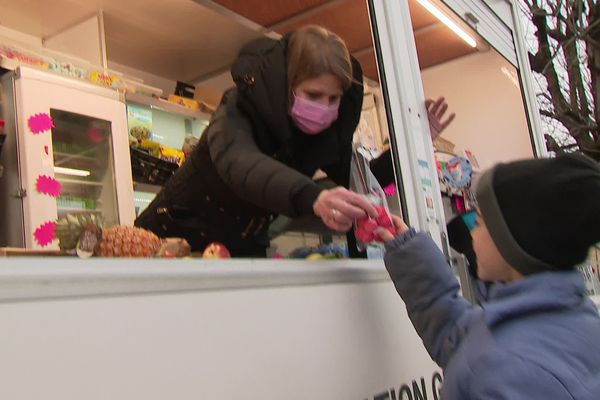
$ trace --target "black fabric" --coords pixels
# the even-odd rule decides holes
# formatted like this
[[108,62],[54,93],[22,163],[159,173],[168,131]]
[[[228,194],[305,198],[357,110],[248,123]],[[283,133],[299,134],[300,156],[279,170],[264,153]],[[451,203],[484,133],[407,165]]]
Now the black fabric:
[[269,212],[239,199],[220,178],[210,158],[207,142],[203,136],[193,154],[167,183],[153,201],[135,221],[135,225],[152,231],[161,237],[181,237],[186,238],[194,251],[202,251],[210,242],[219,241],[226,245],[234,257],[257,257],[264,256],[268,247],[267,230],[270,217]]
[[233,256],[247,256],[263,252],[268,245],[266,230],[274,214],[283,214],[292,217],[313,213],[312,206],[321,190],[310,178],[319,167],[339,185],[348,186],[352,137],[360,117],[363,96],[361,68],[353,59],[355,83],[341,98],[338,120],[323,133],[313,136],[305,135],[296,129],[288,115],[288,94],[286,72],[286,52],[288,36],[280,40],[258,39],[243,47],[231,71],[236,87],[227,92],[196,148],[151,204],[136,220],[136,225],[153,231],[160,236],[178,236],[186,238],[194,251],[200,251],[211,241],[218,240],[227,245]]
[[[577,154],[569,154],[550,159],[523,160],[505,164],[500,164],[490,171],[488,177],[483,177],[478,186],[477,194],[481,213],[493,239],[501,253],[514,268],[526,274],[537,272],[536,268],[525,270],[517,263],[510,262],[522,251],[534,258],[543,262],[537,265],[548,265],[550,269],[562,270],[571,268],[584,261],[587,256],[590,246],[600,241],[600,167],[596,162],[585,156]],[[511,248],[497,236],[499,217],[503,220],[520,249]],[[479,201],[487,193],[493,193],[502,216],[495,216],[489,201]],[[545,267],[538,267],[540,271]]]
[[232,67],[231,73],[239,92],[237,103],[239,107],[251,121],[254,129],[254,138],[261,151],[284,161],[287,165],[308,176],[312,176],[317,169],[322,168],[335,183],[348,186],[350,166],[352,138],[359,121],[363,99],[363,79],[361,65],[352,57],[352,61],[354,82],[341,98],[339,110],[339,118],[328,129],[317,135],[305,135],[295,127],[288,114],[290,97],[287,80],[286,50],[289,39],[289,34],[278,41],[264,38],[251,42],[243,47],[238,58]]
[[452,248],[466,257],[468,262],[468,271],[473,278],[477,278],[477,272],[476,255],[472,243],[472,239],[470,231],[463,218],[459,215],[451,220],[447,225],[449,244]]
[[391,155],[391,151],[389,148],[381,154],[370,162],[370,168],[373,174],[376,178],[379,183],[382,187],[386,187],[390,184],[395,183],[395,179],[392,159]]

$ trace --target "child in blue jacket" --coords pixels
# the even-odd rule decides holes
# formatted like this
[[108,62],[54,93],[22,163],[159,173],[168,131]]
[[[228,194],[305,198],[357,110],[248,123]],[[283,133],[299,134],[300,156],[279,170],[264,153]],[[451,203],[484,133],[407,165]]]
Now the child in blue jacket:
[[585,260],[591,246],[600,241],[600,166],[586,156],[570,154],[551,159],[524,160],[495,166],[483,175],[477,187],[478,212],[477,227],[472,231],[473,245],[477,258],[479,279],[492,283],[481,307],[472,305],[459,295],[459,286],[443,255],[426,233],[417,233],[396,216],[394,221],[399,233],[395,238],[384,230],[378,232],[386,241],[385,265],[397,290],[405,303],[411,320],[431,356],[444,370],[443,400],[492,399],[557,399],[600,400],[600,318],[593,302],[586,296],[584,282],[575,266]]

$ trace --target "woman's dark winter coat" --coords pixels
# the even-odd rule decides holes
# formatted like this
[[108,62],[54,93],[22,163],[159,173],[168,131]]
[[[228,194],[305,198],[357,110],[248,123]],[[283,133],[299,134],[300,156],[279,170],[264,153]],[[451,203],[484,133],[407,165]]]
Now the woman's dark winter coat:
[[213,241],[223,242],[235,256],[264,256],[268,241],[266,233],[270,221],[275,214],[284,214],[291,217],[313,214],[312,206],[321,190],[311,178],[317,169],[322,169],[337,184],[347,186],[349,177],[352,137],[359,120],[363,100],[362,73],[359,63],[353,60],[354,77],[356,81],[341,99],[338,120],[330,127],[318,135],[305,135],[296,128],[288,114],[290,94],[287,82],[286,51],[289,36],[278,40],[263,38],[247,44],[241,51],[231,71],[236,87],[226,92],[220,105],[194,151],[145,211],[136,220],[135,225],[151,230],[161,237],[185,237],[195,251],[202,251],[207,244]]

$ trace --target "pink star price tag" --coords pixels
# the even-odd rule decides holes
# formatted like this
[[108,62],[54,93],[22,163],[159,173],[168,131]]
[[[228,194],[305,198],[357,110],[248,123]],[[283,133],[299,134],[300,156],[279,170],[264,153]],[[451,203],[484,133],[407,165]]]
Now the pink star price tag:
[[56,237],[56,223],[52,220],[41,225],[36,229],[34,233],[34,237],[38,244],[43,247],[48,246]]
[[40,113],[32,115],[28,119],[28,124],[29,128],[33,134],[39,134],[50,130],[55,127],[54,121],[50,115],[46,113]]
[[44,175],[40,175],[37,180],[36,184],[36,188],[39,193],[48,195],[54,197],[60,197],[62,188],[61,187],[61,183],[55,179],[51,177]]

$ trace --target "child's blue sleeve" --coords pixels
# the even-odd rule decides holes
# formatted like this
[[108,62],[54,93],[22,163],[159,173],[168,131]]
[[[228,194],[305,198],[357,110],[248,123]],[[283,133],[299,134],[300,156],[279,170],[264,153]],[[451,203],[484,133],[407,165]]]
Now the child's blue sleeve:
[[385,265],[398,292],[404,301],[410,318],[432,359],[442,367],[446,366],[447,362],[465,334],[468,321],[476,307],[471,304],[459,295],[459,285],[457,280],[441,251],[426,233],[417,233],[412,230],[386,244]]

